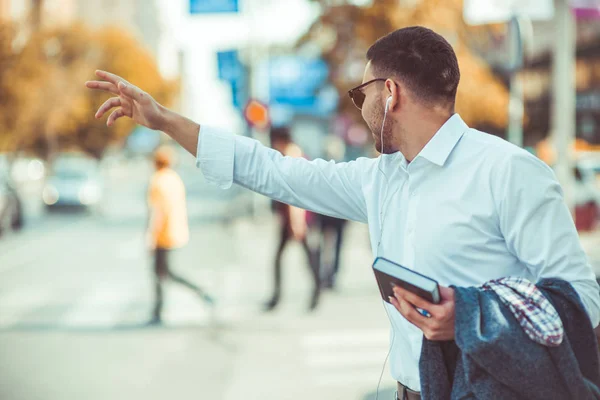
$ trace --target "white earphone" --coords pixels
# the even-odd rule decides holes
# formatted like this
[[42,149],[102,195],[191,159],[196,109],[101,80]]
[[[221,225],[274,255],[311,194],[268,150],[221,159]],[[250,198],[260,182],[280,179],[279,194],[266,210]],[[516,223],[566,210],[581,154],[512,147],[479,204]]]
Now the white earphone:
[[[384,171],[381,168],[380,164],[383,157],[384,151],[384,138],[383,136],[385,124],[387,116],[392,99],[392,94],[387,98],[384,111],[384,115],[381,128],[380,135],[381,155],[378,161],[378,170],[383,174],[386,181],[386,185],[385,190],[386,188],[384,199],[384,203],[385,205],[385,200],[387,196],[387,188],[388,178]],[[384,207],[382,207],[380,213],[380,224],[381,234],[377,248],[377,252],[378,252],[383,232],[382,225],[383,227],[383,213]]]
[[[392,100],[392,94],[387,98],[386,102],[383,120],[381,130],[381,155],[378,161],[378,169],[383,174],[386,181],[385,189],[385,193],[383,197],[383,203],[380,211],[379,220],[380,235],[376,250],[376,254],[379,258],[380,254],[379,251],[383,236],[384,221],[384,217],[387,212],[386,202],[387,198],[387,191],[389,182],[387,176],[380,166],[384,153],[384,139],[383,134],[388,111]],[[377,387],[376,394],[376,400],[378,399],[379,389],[385,367],[395,340],[395,329],[392,329],[393,334],[391,342],[381,373]],[[384,304],[384,309],[390,320],[395,324],[391,318],[387,308],[382,299],[382,304]],[[389,202],[387,202],[387,203],[389,207]],[[398,188],[395,193],[397,192]]]
[[381,144],[382,150],[381,150],[383,153],[383,136],[384,128],[387,116],[392,99],[392,95],[391,95],[387,98],[384,112],[384,117],[382,122],[381,133],[380,131],[381,137]]

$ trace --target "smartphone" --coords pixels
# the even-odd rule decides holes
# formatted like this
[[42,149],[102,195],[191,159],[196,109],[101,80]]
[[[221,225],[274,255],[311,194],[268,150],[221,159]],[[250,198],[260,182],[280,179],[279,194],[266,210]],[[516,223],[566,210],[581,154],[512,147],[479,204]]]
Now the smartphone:
[[[393,285],[396,285],[417,295],[430,303],[437,304],[440,302],[439,286],[437,281],[431,278],[402,266],[394,262],[382,257],[378,257],[373,264],[373,270],[383,300],[390,303],[388,296],[394,297],[393,290]],[[427,317],[431,316],[427,310],[423,310],[415,307],[421,314]]]

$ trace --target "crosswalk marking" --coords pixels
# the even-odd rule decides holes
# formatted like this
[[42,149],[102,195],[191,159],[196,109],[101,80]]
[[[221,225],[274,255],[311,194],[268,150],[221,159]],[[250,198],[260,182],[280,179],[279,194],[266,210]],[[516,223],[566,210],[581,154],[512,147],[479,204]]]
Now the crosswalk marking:
[[327,331],[305,336],[302,340],[302,346],[309,348],[329,348],[333,346],[338,347],[374,345],[382,345],[384,346],[388,344],[389,332],[387,329],[375,329],[371,330],[341,331]]
[[125,260],[130,261],[135,260],[142,259],[144,255],[149,253],[148,249],[144,245],[144,240],[141,234],[119,245],[116,251],[116,256],[121,260]]
[[0,297],[0,328],[6,328],[14,325],[25,319],[25,316],[34,310],[42,307],[50,301],[56,294],[54,291],[48,288],[34,287],[29,288],[25,288],[5,294]]
[[[152,312],[153,304],[151,288],[147,285],[139,284],[122,285],[106,282],[79,295],[61,296],[61,292],[41,287],[16,289],[10,292],[0,292],[0,329],[11,329],[41,326],[56,328],[117,328],[121,326],[140,325],[148,322]],[[168,326],[204,326],[214,322],[214,311],[195,296],[171,285],[166,285],[163,323]]]
[[350,382],[367,385],[376,385],[389,348],[389,331],[385,329],[355,329],[353,330],[340,330],[320,332],[305,335],[299,339],[303,352],[303,364],[311,373],[313,383],[321,387],[335,387]]
[[124,305],[128,304],[140,298],[140,290],[131,290],[136,288],[129,288],[130,290],[125,290],[113,287],[104,286],[91,291],[79,299],[69,310],[66,314],[61,317],[61,324],[68,326],[86,325],[89,326],[109,326],[119,324],[121,318],[120,313]]

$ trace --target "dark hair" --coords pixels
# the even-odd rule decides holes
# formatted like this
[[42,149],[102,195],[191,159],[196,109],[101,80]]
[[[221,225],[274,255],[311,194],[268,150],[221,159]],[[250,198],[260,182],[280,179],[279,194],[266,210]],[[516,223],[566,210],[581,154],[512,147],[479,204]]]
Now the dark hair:
[[386,78],[393,76],[397,77],[417,99],[429,104],[442,102],[454,107],[458,84],[460,79],[460,73],[456,55],[452,47],[442,36],[427,28],[419,26],[414,26],[397,30],[377,40],[369,49],[367,53],[367,58],[371,63],[374,73],[377,77]]
[[270,140],[273,141],[278,140],[286,142],[291,142],[292,139],[291,134],[289,127],[285,126],[280,126],[276,127],[272,127],[270,131]]

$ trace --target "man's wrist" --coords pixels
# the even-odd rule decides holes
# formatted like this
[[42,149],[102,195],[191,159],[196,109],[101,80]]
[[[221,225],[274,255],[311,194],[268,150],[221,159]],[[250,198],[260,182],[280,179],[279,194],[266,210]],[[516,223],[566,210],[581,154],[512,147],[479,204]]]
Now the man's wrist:
[[159,117],[158,121],[159,121],[157,130],[159,130],[169,134],[170,126],[172,126],[173,117],[173,113],[171,110],[164,106],[159,104]]
[[200,125],[189,119],[161,105],[160,108],[160,130],[162,131],[179,143],[182,147],[195,156],[198,144],[198,138],[200,127]]

